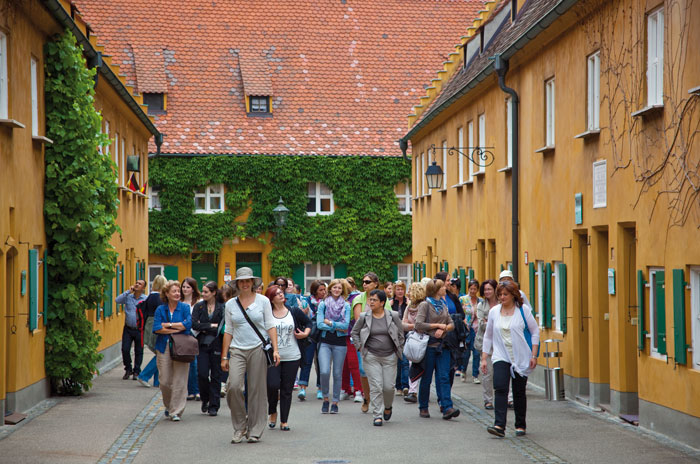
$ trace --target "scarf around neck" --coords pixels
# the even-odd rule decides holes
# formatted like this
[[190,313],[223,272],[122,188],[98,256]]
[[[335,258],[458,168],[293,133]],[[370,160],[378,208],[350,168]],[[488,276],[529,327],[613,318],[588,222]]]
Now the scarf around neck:
[[342,296],[335,299],[331,296],[329,296],[324,299],[325,307],[325,314],[326,318],[332,321],[339,322],[344,322],[344,317],[345,301]]
[[436,299],[432,297],[427,297],[426,300],[433,306],[435,310],[438,314],[442,311],[445,306],[445,303],[440,299]]

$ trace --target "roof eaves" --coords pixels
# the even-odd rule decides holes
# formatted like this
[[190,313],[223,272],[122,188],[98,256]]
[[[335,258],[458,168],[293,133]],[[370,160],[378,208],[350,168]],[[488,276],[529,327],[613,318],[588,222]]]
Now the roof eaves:
[[[100,72],[114,88],[127,105],[136,115],[143,124],[148,128],[149,132],[155,136],[158,141],[161,135],[157,128],[128,90],[124,84],[114,72],[111,67],[105,60],[101,60],[99,67]],[[68,12],[64,9],[59,0],[42,0],[43,4],[54,18],[65,27],[71,30],[78,42],[83,48],[84,53],[88,59],[95,59],[99,54],[90,41],[78,26]]]
[[148,159],[157,158],[190,158],[213,157],[249,157],[258,156],[281,157],[312,157],[335,158],[394,158],[399,158],[401,155],[351,154],[346,155],[340,154],[297,154],[275,153],[164,153],[149,153]]
[[[500,53],[503,58],[507,60],[513,56],[553,23],[570,9],[579,0],[560,0],[557,4],[517,38],[512,42]],[[493,62],[489,61],[488,65],[484,68],[461,88],[438,106],[428,109],[428,113],[405,134],[401,140],[408,142],[414,135],[442,112],[480,83],[494,71]]]

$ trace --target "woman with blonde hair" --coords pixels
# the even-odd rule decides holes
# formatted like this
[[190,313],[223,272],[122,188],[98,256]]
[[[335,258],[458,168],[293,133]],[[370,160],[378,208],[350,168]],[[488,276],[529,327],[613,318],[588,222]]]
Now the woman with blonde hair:
[[430,336],[423,363],[424,370],[419,387],[419,407],[420,417],[430,418],[428,407],[432,377],[435,372],[436,391],[443,419],[447,420],[459,416],[460,410],[453,407],[451,396],[450,370],[451,356],[449,349],[443,347],[443,340],[448,331],[454,330],[454,325],[444,301],[446,290],[444,281],[435,279],[427,283],[425,291],[426,295],[426,300],[419,304],[416,317],[415,330],[420,333],[426,333]]
[[[145,345],[155,354],[155,344],[156,338],[153,333],[153,324],[155,312],[158,306],[163,304],[160,294],[162,288],[167,283],[167,279],[162,275],[157,275],[154,279],[151,285],[151,292],[147,298],[139,305],[142,305],[143,316],[145,320],[143,337]],[[155,355],[137,377],[138,382],[145,387],[150,387],[148,382],[152,376],[154,380],[154,387],[159,387],[159,379],[156,359]]]
[[[415,329],[415,325],[418,309],[418,305],[425,300],[425,288],[420,282],[413,282],[408,289],[408,297],[409,303],[403,314],[402,323],[404,332],[407,333]],[[408,394],[404,396],[404,401],[411,403],[416,403],[419,383],[419,378],[414,378],[409,375],[409,385]],[[409,363],[409,373],[413,364],[414,363]]]
[[189,364],[184,362],[174,361],[170,356],[169,344],[170,334],[189,333],[192,325],[191,315],[189,306],[180,301],[180,285],[178,281],[168,281],[161,290],[161,298],[165,303],[157,307],[154,317],[153,332],[158,334],[155,346],[156,350],[157,364],[160,377],[160,388],[165,408],[165,415],[173,421],[180,421],[186,405],[187,389],[187,380]]

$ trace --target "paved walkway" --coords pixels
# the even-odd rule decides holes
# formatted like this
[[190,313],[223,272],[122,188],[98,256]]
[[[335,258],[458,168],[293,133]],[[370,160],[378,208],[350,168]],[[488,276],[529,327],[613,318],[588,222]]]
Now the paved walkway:
[[[475,459],[481,462],[551,462],[680,463],[700,461],[700,451],[667,442],[607,416],[569,402],[549,402],[544,400],[542,392],[530,387],[528,391],[528,437],[515,438],[510,430],[507,438],[500,440],[487,435],[485,426],[492,423],[492,413],[482,409],[481,386],[455,380],[454,395],[456,404],[463,412],[459,418],[449,422],[441,420],[436,406],[431,402],[431,419],[419,419],[417,408],[397,397],[393,418],[381,428],[371,426],[371,416],[360,412],[359,405],[348,401],[341,402],[339,415],[320,415],[320,402],[313,398],[303,402],[294,399],[290,420],[291,431],[267,430],[260,444],[230,444],[232,432],[228,408],[223,404],[219,416],[213,418],[199,413],[199,402],[189,402],[181,423],[164,420],[162,403],[158,389],[141,387],[137,382],[121,380],[122,368],[116,368],[96,379],[93,390],[81,397],[53,399],[37,408],[35,414],[18,427],[0,426],[0,462],[25,463],[178,463],[207,462],[285,463],[455,463]],[[509,424],[514,420],[510,411]],[[542,375],[540,369],[533,375]]]

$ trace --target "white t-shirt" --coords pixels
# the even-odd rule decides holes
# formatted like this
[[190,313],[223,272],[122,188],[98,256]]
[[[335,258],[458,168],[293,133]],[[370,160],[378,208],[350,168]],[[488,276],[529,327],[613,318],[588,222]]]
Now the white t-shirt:
[[[245,318],[237,301],[239,297],[235,297],[227,302],[225,308],[225,333],[232,335],[232,339],[230,347],[245,350],[249,350],[261,345],[262,342]],[[255,300],[246,310],[248,316],[256,326],[263,337],[267,339],[268,335],[267,330],[275,326],[275,320],[273,316],[270,301],[263,295],[255,294]]]
[[498,323],[498,328],[500,331],[503,342],[510,356],[510,359],[514,359],[513,350],[513,345],[510,328],[513,317],[513,315],[508,316],[502,315],[501,316]]
[[278,344],[278,349],[281,361],[295,361],[301,359],[301,354],[294,334],[295,328],[294,320],[291,311],[287,310],[287,314],[283,318],[278,318],[273,315],[275,326],[277,330]]

